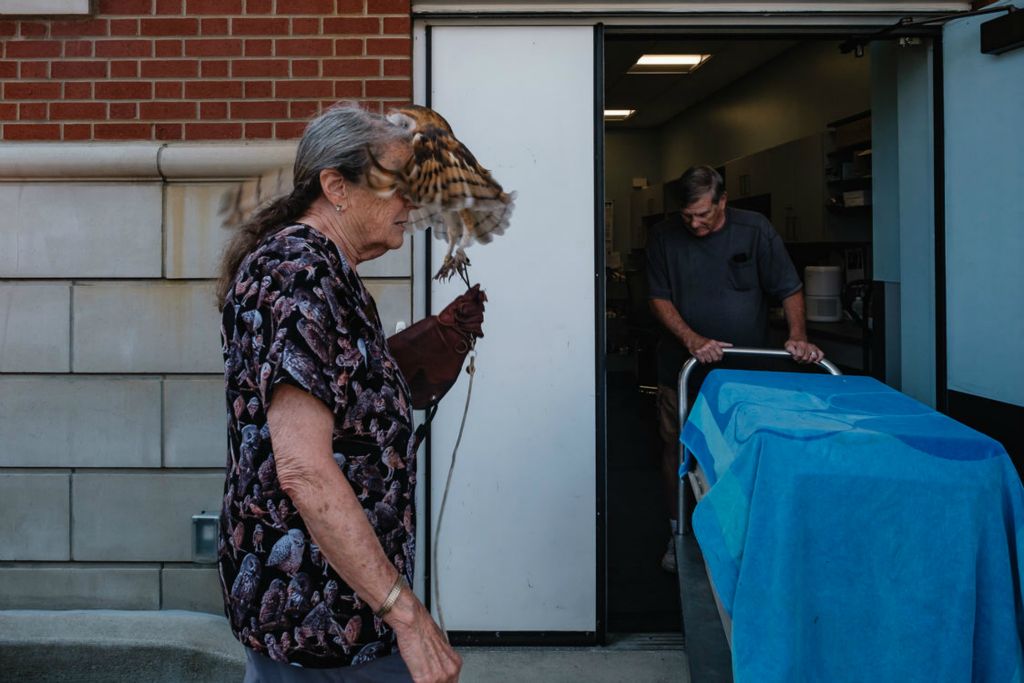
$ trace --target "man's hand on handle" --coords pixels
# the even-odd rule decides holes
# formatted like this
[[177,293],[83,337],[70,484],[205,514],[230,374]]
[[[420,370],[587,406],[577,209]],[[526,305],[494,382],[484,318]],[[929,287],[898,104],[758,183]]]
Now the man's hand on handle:
[[710,339],[697,334],[693,333],[684,340],[686,347],[692,356],[696,358],[701,363],[711,363],[720,361],[724,355],[724,349],[733,347],[731,343]]
[[795,339],[788,339],[785,344],[784,347],[798,363],[804,364],[813,363],[824,359],[824,353],[815,345],[805,340]]

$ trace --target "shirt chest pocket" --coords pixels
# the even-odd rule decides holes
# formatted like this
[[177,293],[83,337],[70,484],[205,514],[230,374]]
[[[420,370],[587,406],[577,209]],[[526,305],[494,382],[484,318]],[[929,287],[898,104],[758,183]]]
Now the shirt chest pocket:
[[729,279],[732,286],[736,291],[748,291],[758,286],[758,276],[756,262],[748,258],[744,260],[739,260],[735,257],[729,260]]

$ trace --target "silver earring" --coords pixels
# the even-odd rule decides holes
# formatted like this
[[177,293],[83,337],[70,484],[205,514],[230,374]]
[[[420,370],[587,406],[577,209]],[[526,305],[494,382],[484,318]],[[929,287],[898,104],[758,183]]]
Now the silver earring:
[[340,202],[339,204],[335,204],[334,207],[337,213],[341,213],[342,212],[344,208],[342,204]]

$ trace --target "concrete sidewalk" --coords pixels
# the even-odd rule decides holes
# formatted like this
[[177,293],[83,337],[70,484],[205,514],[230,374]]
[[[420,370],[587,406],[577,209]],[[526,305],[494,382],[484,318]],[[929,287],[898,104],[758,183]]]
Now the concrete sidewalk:
[[464,661],[462,683],[685,683],[689,683],[689,670],[686,655],[681,646],[681,638],[677,644],[668,643],[659,633],[650,638],[641,635],[615,640],[607,647],[567,648],[516,647],[512,648],[463,647],[457,648]]
[[[75,683],[128,681],[210,683],[241,680],[245,661],[242,646],[233,638],[223,617],[194,612],[86,610],[52,611],[0,611],[0,679]],[[622,683],[689,683],[687,659],[678,636],[658,634],[616,638],[606,647],[560,648],[526,647],[458,647],[464,658],[462,683]]]

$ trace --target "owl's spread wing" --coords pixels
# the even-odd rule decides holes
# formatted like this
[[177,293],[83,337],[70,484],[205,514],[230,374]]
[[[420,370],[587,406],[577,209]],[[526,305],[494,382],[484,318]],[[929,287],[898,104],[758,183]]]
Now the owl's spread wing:
[[[508,193],[508,203],[498,200],[486,200],[475,202],[472,207],[455,211],[436,206],[421,206],[411,211],[406,226],[409,231],[432,227],[435,238],[448,240],[448,223],[453,222],[461,233],[466,233],[482,244],[489,243],[496,236],[503,235],[508,226],[514,207],[515,193]],[[459,234],[453,236],[455,242],[465,235]],[[449,214],[448,220],[445,219],[445,214]]]
[[415,135],[413,142],[414,152],[411,166],[407,172],[410,195],[420,206],[435,205],[454,210],[472,207],[475,203],[486,200],[507,201],[507,196],[498,182],[479,163],[470,151],[450,133],[438,127],[430,126]]
[[226,190],[222,195],[218,214],[222,219],[222,227],[236,227],[253,215],[258,208],[268,201],[292,191],[292,169],[288,167],[280,167],[268,171],[257,177],[246,180]]
[[444,215],[448,211],[458,214],[457,222],[465,234],[458,237],[471,236],[481,243],[486,243],[507,229],[514,206],[515,193],[506,193],[486,169],[481,166],[469,149],[448,131],[436,126],[428,126],[413,137],[414,153],[405,177],[410,196],[420,206],[411,213],[407,226],[411,229],[433,227],[436,236],[446,239],[448,230]]

